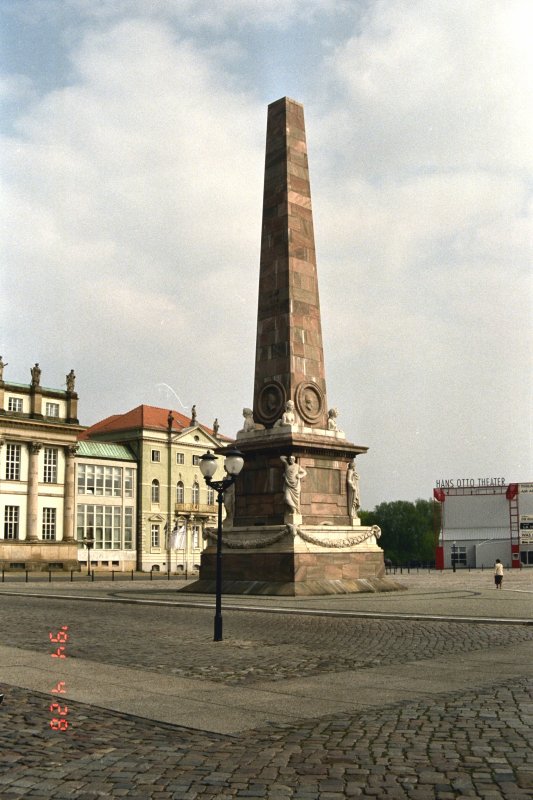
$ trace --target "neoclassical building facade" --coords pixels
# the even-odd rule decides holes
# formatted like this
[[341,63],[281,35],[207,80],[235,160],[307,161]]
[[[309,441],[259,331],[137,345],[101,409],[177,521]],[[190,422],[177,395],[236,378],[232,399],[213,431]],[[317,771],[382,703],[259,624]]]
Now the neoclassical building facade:
[[1,569],[78,569],[78,560],[75,533],[75,459],[78,437],[82,429],[77,418],[78,396],[74,389],[75,377],[72,369],[66,377],[66,390],[49,389],[41,386],[41,370],[38,363],[30,369],[30,382],[26,384],[4,381],[5,365],[0,357],[0,564]]
[[[199,567],[201,553],[205,546],[203,535],[204,529],[216,524],[217,507],[213,491],[206,486],[199,468],[200,458],[208,449],[212,450],[229,442],[227,438],[219,435],[216,424],[212,429],[198,422],[194,406],[190,418],[176,411],[145,405],[141,405],[123,414],[112,416],[88,428],[82,436],[90,442],[112,442],[127,446],[135,456],[138,465],[137,496],[137,569],[144,571],[190,572]],[[222,459],[219,471],[223,477]]]
[[231,441],[219,434],[216,420],[212,429],[198,422],[194,406],[190,418],[172,410],[142,405],[123,414],[113,415],[87,428],[79,425],[74,371],[66,375],[66,389],[44,388],[41,384],[41,368],[35,363],[29,384],[4,381],[4,361],[0,359],[0,569],[55,570],[150,570],[191,573],[199,566],[201,553],[205,546],[204,529],[216,524],[217,508],[213,490],[207,488],[198,466],[202,454]]

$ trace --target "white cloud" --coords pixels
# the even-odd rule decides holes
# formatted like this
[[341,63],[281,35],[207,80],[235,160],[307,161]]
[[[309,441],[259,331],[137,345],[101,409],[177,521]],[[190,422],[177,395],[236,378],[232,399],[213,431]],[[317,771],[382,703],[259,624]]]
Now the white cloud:
[[[530,94],[531,57],[525,32],[529,5],[521,2],[378,2],[366,5],[344,4],[338,10],[353,23],[311,63],[307,85],[314,85],[306,110],[330,405],[338,405],[347,437],[372,448],[360,466],[365,507],[384,500],[430,495],[432,480],[457,467],[465,476],[495,466],[511,480],[531,479],[527,433],[531,318],[527,298],[531,289]],[[186,406],[196,402],[203,422],[218,416],[225,433],[240,427],[240,409],[252,400],[266,100],[240,69],[253,56],[251,40],[238,34],[243,25],[267,25],[261,45],[266,53],[277,25],[308,39],[310,50],[321,40],[317,14],[334,15],[336,2],[195,2],[195,16],[186,20],[190,3],[103,3],[72,0],[69,5],[70,82],[31,102],[4,142],[4,234],[3,318],[9,337],[0,348],[10,364],[8,379],[18,380],[39,359],[45,384],[60,385],[71,366],[77,371],[82,419],[87,422],[145,403],[173,402],[157,388],[168,383]]]

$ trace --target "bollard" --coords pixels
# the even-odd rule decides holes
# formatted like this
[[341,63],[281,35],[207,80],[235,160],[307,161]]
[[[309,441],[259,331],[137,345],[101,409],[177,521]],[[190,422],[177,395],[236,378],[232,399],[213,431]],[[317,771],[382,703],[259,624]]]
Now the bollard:
[[2,584],[4,581],[4,569],[2,569]]
[[134,578],[134,571],[132,568],[131,573],[131,579],[133,582]]
[[71,568],[70,573],[70,582],[73,582],[73,571]]
[[167,579],[169,582],[170,578],[170,570],[168,570],[167,573]]
[[113,569],[111,572],[112,577],[112,581],[114,581],[114,576],[115,572]]
[[51,570],[48,570],[48,582],[51,582]]
[[27,584],[28,580],[28,571],[26,568],[25,573],[25,581]]
[[151,569],[150,572],[150,581],[154,580],[153,579],[153,569]]
[[91,573],[91,581],[94,582],[95,578],[95,571],[94,569]]

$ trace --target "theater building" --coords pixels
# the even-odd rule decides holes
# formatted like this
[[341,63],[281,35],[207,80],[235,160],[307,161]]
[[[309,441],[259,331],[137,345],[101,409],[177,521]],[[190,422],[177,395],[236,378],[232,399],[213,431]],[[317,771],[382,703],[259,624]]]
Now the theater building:
[[436,568],[492,568],[496,559],[500,559],[506,568],[533,567],[533,483],[508,483],[503,478],[439,480],[433,491],[434,498],[441,506],[441,524],[436,552]]

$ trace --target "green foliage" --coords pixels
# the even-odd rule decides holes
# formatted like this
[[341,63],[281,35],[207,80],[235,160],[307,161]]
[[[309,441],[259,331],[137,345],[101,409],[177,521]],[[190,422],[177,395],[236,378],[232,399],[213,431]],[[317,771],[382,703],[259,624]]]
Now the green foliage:
[[[377,525],[381,528],[382,534],[379,544],[384,550],[386,557],[398,564],[414,561],[427,562],[435,559],[434,513],[440,514],[440,504],[435,504],[430,500],[417,499],[414,503],[406,501],[397,501],[379,504],[373,511],[360,511],[361,524],[366,525]],[[438,528],[440,522],[440,517],[436,522]]]

